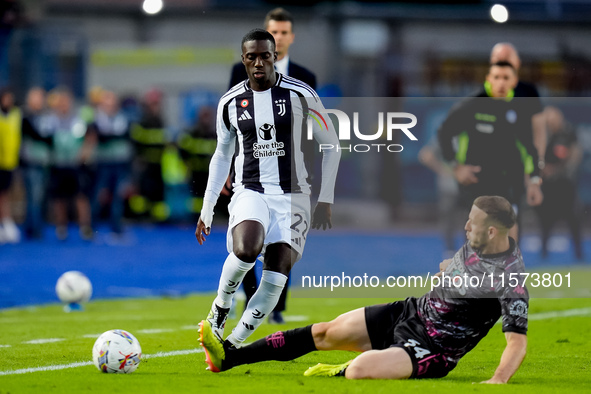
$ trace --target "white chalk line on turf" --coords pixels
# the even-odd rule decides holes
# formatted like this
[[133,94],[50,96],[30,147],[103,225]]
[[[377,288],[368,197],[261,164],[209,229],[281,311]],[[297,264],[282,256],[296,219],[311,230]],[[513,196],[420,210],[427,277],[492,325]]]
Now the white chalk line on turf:
[[[94,363],[91,361],[85,361],[83,362],[77,362],[68,364],[44,366],[45,367],[39,367],[22,369],[5,371],[0,371],[0,376],[23,374],[38,372],[51,371],[74,368],[91,365]],[[153,354],[146,354],[142,356],[142,359],[177,356],[181,355],[185,355],[197,353],[202,353],[204,349],[198,348],[194,349],[190,349],[165,352],[160,352]]]
[[545,312],[537,313],[529,315],[528,320],[542,320],[560,317],[580,316],[587,315],[591,314],[591,308],[579,308],[577,309],[573,309],[558,311]]
[[63,338],[46,338],[44,339],[36,339],[28,341],[22,342],[24,344],[41,344],[58,342],[66,340]]

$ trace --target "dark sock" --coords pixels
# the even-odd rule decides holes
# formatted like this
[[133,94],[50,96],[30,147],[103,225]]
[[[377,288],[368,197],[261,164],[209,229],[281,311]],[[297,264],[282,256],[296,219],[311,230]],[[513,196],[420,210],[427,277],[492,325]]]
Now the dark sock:
[[271,360],[282,361],[289,361],[316,350],[312,334],[312,325],[306,327],[277,332],[246,346],[237,349],[232,347],[226,347],[225,358],[222,368],[227,369],[244,364],[248,364]]

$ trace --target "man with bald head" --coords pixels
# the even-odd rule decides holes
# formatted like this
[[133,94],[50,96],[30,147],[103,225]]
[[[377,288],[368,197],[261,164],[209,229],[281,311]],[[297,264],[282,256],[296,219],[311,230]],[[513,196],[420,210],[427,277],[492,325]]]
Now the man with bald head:
[[[546,127],[543,108],[538,91],[534,85],[523,81],[519,80],[514,90],[514,97],[530,97],[531,99],[527,100],[527,108],[531,111],[532,117],[532,123],[534,144],[538,152],[539,161],[538,166],[543,169],[545,162],[545,155],[547,140]],[[494,64],[500,62],[507,62],[511,64],[518,73],[521,66],[521,61],[518,53],[516,49],[511,43],[502,42],[496,44],[491,51],[490,58],[490,64]]]

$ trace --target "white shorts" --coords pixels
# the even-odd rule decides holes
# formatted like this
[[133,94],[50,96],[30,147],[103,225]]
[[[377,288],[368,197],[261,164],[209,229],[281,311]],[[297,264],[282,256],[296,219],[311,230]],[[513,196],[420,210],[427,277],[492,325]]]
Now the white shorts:
[[260,222],[263,226],[265,233],[264,245],[261,253],[263,256],[267,245],[277,243],[286,243],[299,254],[295,261],[300,259],[303,253],[306,239],[311,226],[310,203],[309,196],[304,194],[291,194],[269,195],[246,189],[241,189],[234,194],[228,207],[230,216],[227,237],[227,249],[230,254],[233,249],[232,231],[235,226],[246,220],[252,220]]

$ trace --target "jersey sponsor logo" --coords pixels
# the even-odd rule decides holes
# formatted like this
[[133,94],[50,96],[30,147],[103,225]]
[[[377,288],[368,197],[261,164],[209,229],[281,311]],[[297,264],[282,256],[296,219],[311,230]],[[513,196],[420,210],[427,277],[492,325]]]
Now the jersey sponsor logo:
[[278,116],[284,116],[286,113],[286,104],[285,106],[286,100],[284,99],[278,99],[280,100],[275,100],[275,104],[276,104],[279,110],[278,112]]
[[285,156],[284,143],[282,142],[271,142],[269,143],[261,144],[257,143],[253,144],[253,156],[258,159],[268,157],[274,157]]
[[511,304],[509,314],[515,316],[525,318],[527,318],[528,312],[528,308],[526,303],[522,300],[516,300]]
[[252,119],[252,118],[248,111],[246,109],[241,116],[237,119],[240,121],[248,120]]
[[249,101],[245,99],[243,100],[242,100],[240,104],[242,108],[246,108],[249,104]]
[[265,123],[259,128],[258,133],[260,138],[264,140],[268,141],[274,138],[276,133],[275,130],[275,126],[271,124]]

